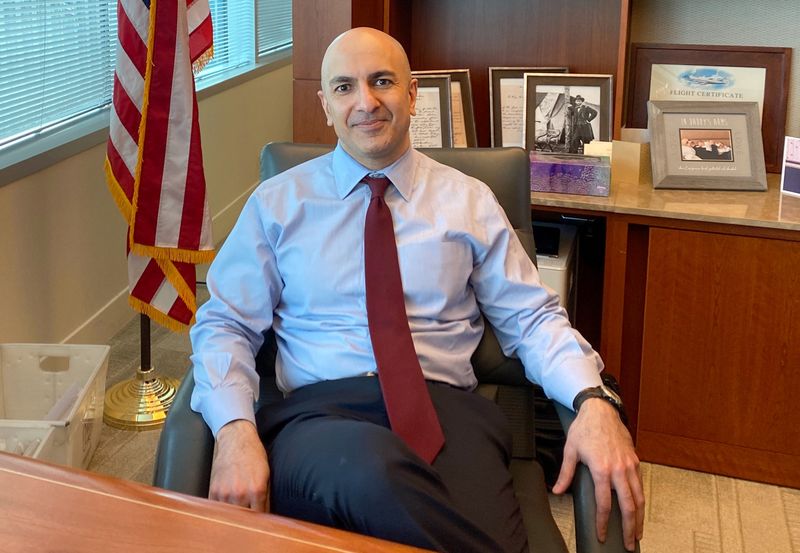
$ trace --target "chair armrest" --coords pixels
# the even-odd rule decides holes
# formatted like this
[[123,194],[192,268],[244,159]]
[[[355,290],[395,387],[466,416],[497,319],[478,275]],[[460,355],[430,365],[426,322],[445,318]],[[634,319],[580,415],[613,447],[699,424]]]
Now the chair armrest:
[[[609,520],[606,542],[601,544],[596,538],[596,505],[594,484],[590,471],[586,465],[579,463],[576,469],[571,488],[575,521],[576,547],[578,553],[593,553],[622,552],[626,551],[624,545],[621,514],[616,494],[612,492],[612,508]],[[574,411],[554,401],[555,406],[565,432],[568,433],[570,427],[576,416]],[[635,549],[636,553],[640,551],[638,542]]]
[[170,408],[168,416],[160,437],[156,458],[153,484],[158,487],[199,497],[207,497],[214,449],[214,437],[201,415],[190,408],[190,401],[194,385],[193,372],[190,370],[185,377]]

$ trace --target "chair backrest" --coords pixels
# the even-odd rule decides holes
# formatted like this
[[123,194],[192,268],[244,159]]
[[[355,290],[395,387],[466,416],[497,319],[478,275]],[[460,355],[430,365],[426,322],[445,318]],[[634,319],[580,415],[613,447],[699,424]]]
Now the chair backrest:
[[[526,152],[520,148],[445,148],[441,149],[420,149],[423,153],[440,162],[455,168],[486,183],[492,190],[517,233],[527,253],[535,263],[535,246],[532,232],[531,219],[529,176],[530,166]],[[478,380],[483,383],[515,385],[528,385],[520,360],[505,357],[490,326],[486,323],[486,331],[471,360]],[[260,157],[260,178],[265,180],[301,163],[327,153],[334,148],[329,145],[285,143],[268,143],[262,150]],[[269,373],[269,365],[273,363],[277,349],[274,340],[274,336],[269,335],[257,358],[257,365],[263,377]],[[262,387],[262,394],[273,395]]]

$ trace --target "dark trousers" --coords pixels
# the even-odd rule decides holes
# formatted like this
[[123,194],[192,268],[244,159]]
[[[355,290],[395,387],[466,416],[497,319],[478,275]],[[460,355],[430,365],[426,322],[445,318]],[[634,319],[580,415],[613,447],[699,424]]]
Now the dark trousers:
[[481,396],[439,383],[427,383],[446,438],[445,446],[431,466],[420,459],[390,430],[377,377],[361,377],[322,382],[296,390],[287,399],[266,406],[257,413],[258,428],[269,455],[271,475],[271,508],[274,513],[425,548],[458,553],[527,552],[527,537],[509,471],[511,439],[506,420],[496,405]]

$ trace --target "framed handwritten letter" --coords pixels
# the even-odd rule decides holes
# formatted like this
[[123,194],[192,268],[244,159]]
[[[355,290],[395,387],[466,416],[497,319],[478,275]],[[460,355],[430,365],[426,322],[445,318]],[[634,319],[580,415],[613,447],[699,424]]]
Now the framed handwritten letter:
[[767,190],[767,183],[761,137],[758,104],[754,102],[704,102],[652,101],[648,103],[653,181],[654,188],[708,189],[727,190]]
[[429,77],[450,76],[450,99],[452,118],[453,146],[457,148],[477,147],[477,137],[470,76],[469,69],[413,71],[412,75],[420,81],[420,85],[424,84]]
[[780,172],[788,96],[791,49],[778,47],[732,46],[632,43],[630,56],[625,123],[628,128],[644,128],[647,124],[647,101],[726,102],[758,102],[766,169],[771,172]]
[[568,73],[568,67],[489,67],[489,83],[491,134],[491,146],[496,147],[509,147],[513,146],[524,147],[524,74],[533,72],[548,73]]
[[451,100],[451,81],[449,75],[427,75],[418,78],[418,94],[416,104],[416,115],[411,117],[410,133],[412,145],[416,148],[434,148],[453,147]]

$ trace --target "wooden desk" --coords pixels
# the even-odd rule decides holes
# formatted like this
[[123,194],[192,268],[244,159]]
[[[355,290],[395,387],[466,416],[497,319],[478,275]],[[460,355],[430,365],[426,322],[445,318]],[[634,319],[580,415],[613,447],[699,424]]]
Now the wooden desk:
[[8,553],[52,552],[67,553],[83,553],[96,551],[168,553],[183,551],[218,553],[227,551],[241,553],[273,551],[283,553],[409,553],[422,550],[277,516],[260,514],[241,508],[170,492],[135,483],[52,465],[0,452],[0,551]]
[[534,210],[585,215],[604,219],[606,235],[600,352],[610,372],[618,376],[632,419],[637,448],[643,460],[800,488],[800,412],[797,408],[797,394],[800,389],[800,217],[800,199],[779,194],[779,175],[770,175],[768,192],[737,192],[654,190],[650,185],[613,182],[609,198],[533,193],[532,203]]

